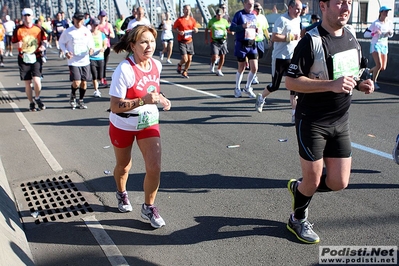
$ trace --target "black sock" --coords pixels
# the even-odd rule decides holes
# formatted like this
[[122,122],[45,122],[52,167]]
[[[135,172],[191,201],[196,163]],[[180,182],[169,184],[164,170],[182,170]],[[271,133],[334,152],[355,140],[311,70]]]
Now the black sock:
[[79,99],[82,100],[83,100],[86,90],[87,89],[79,88]]
[[317,192],[328,192],[333,191],[327,186],[326,181],[326,174],[323,174],[321,177],[319,187],[318,185]]
[[296,188],[295,195],[294,214],[294,218],[300,220],[305,218],[305,210],[309,205],[312,198],[312,196],[310,197],[308,197],[304,195],[297,189]]
[[76,97],[76,92],[78,88],[74,88],[71,84],[71,93],[72,97],[76,98],[74,97]]

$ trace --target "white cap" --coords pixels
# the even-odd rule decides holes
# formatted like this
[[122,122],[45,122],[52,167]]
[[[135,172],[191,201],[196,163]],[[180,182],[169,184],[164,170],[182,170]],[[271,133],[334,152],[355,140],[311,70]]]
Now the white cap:
[[10,20],[10,16],[9,15],[5,15],[7,16],[5,17],[8,22]]
[[29,8],[24,8],[22,11],[22,16],[28,15],[33,16],[33,10]]

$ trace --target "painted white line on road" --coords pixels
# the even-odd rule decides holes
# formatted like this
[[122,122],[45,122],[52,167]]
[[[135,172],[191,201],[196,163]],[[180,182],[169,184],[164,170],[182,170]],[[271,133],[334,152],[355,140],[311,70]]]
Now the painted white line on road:
[[[40,151],[47,162],[54,172],[59,172],[63,170],[61,166],[54,157],[42,140],[34,129],[25,117],[21,112],[19,108],[15,103],[12,102],[8,104],[10,104],[20,121],[23,125]],[[8,93],[4,88],[1,82],[0,83],[0,88],[2,92],[4,95],[8,95]]]
[[94,216],[84,217],[83,219],[86,225],[89,229],[96,240],[107,257],[111,265],[119,266],[120,265],[129,265],[128,263],[113,241],[106,232],[103,227],[96,219]]
[[179,87],[189,90],[197,92],[203,94],[213,97],[218,98],[222,98],[224,97],[214,94],[210,93],[200,90],[190,87],[179,84],[165,80],[161,79],[160,81],[164,83],[165,83]]
[[373,154],[389,159],[393,159],[391,154],[376,150],[377,149],[370,148],[366,146],[365,146],[355,143],[352,142],[351,144],[353,148],[356,148]]

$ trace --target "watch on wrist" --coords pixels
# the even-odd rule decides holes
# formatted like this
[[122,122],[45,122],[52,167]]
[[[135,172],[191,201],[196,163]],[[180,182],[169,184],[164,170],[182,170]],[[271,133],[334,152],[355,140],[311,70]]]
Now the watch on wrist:
[[138,98],[138,104],[139,106],[143,106],[145,104],[143,99],[142,98]]

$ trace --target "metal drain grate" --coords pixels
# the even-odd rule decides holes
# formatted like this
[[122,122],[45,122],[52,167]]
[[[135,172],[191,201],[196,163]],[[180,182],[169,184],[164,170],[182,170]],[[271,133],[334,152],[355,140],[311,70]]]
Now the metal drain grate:
[[71,218],[79,215],[93,212],[92,208],[83,195],[68,175],[55,177],[44,180],[22,183],[20,187],[22,191],[31,215],[34,219],[34,223],[38,224]]

